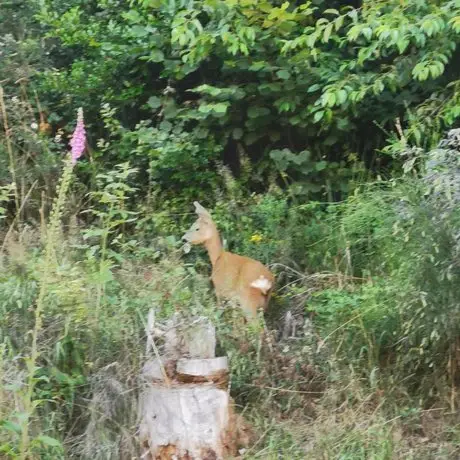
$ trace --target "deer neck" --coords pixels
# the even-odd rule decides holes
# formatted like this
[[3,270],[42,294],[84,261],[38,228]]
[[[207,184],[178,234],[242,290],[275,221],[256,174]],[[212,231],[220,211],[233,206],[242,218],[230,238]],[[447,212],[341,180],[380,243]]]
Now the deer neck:
[[223,252],[223,247],[218,233],[216,231],[215,233],[205,244],[212,266],[214,267],[217,261]]

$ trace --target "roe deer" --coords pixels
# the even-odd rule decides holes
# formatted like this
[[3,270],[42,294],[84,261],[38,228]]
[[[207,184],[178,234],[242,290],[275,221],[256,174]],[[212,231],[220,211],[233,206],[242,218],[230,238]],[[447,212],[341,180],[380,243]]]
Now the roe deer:
[[253,259],[235,254],[224,250],[216,226],[207,210],[198,203],[194,201],[195,211],[198,215],[198,219],[182,238],[193,245],[203,244],[206,248],[212,265],[212,280],[218,300],[226,298],[236,300],[247,316],[256,317],[258,308],[267,308],[274,281],[274,275],[261,263]]

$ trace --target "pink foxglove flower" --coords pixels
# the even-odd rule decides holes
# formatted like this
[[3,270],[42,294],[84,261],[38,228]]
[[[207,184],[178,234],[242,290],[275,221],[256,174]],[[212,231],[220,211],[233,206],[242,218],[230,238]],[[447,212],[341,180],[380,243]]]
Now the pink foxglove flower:
[[84,125],[83,114],[83,110],[81,107],[78,109],[77,124],[70,143],[71,149],[71,162],[73,165],[76,164],[78,158],[80,158],[83,153],[85,149],[86,137],[86,133]]

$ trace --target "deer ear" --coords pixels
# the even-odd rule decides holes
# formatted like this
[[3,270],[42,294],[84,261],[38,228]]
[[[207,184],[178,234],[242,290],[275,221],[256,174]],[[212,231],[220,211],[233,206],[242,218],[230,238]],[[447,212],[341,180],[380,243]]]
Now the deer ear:
[[211,216],[207,210],[201,205],[196,201],[194,203],[195,208],[195,212],[201,217],[205,217],[211,219]]

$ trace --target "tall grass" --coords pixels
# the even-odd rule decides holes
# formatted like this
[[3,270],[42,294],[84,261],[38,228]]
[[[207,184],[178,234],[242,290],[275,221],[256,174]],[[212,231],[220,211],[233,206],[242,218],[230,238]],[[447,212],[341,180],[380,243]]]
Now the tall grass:
[[[457,415],[458,353],[458,277],[459,225],[456,166],[458,147],[451,136],[438,150],[419,160],[428,167],[391,182],[365,185],[343,204],[326,206],[318,203],[293,205],[275,185],[269,195],[246,197],[239,192],[237,181],[228,181],[232,189],[219,191],[213,212],[228,248],[269,263],[277,274],[277,289],[266,321],[268,330],[264,337],[238,323],[237,312],[217,306],[208,280],[209,263],[198,250],[184,256],[178,236],[193,217],[185,210],[162,209],[161,203],[136,203],[135,170],[125,163],[95,178],[94,187],[75,219],[67,218],[73,173],[72,161],[65,163],[58,187],[44,202],[56,196],[43,232],[32,217],[43,204],[31,199],[23,220],[8,233],[14,218],[4,205],[5,229],[8,235],[0,261],[0,453],[7,458],[130,458],[138,456],[136,433],[137,376],[144,360],[144,320],[153,305],[161,322],[177,311],[187,317],[200,313],[211,317],[217,326],[219,352],[230,357],[232,397],[251,427],[243,458],[334,458],[341,459],[446,458],[458,456],[460,440]],[[8,187],[0,197],[7,205],[15,199]]]

